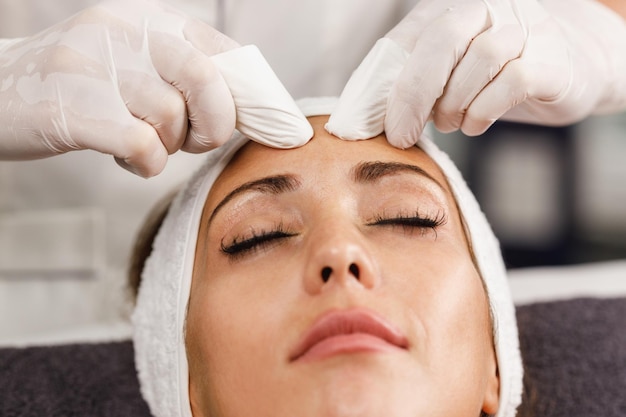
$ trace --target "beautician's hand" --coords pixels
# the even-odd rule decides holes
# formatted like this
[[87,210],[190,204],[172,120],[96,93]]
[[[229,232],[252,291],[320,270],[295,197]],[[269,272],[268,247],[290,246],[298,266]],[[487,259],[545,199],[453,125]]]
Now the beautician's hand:
[[91,149],[113,155],[120,165],[144,177],[155,175],[164,168],[168,155],[180,149],[196,153],[209,150],[228,141],[236,127],[251,138],[275,147],[291,147],[304,144],[312,135],[312,129],[272,70],[255,47],[241,47],[234,41],[198,20],[191,19],[168,7],[150,1],[112,1],[99,4],[33,37],[0,42],[0,159],[37,159],[79,149]]
[[459,129],[469,135],[482,134],[497,118],[548,125],[558,125],[576,122],[595,112],[617,111],[626,108],[626,22],[607,8],[591,0],[422,0],[405,19],[380,40],[350,79],[327,126],[330,132],[347,139],[366,139],[385,131],[390,142],[399,147],[409,147],[416,142],[429,119],[433,119],[436,127],[445,133]]

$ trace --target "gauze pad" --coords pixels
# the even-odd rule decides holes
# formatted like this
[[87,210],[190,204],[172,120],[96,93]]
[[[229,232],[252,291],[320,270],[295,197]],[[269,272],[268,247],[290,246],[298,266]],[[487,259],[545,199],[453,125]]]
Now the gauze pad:
[[290,148],[304,145],[313,135],[313,130],[292,98],[275,74],[257,47],[252,44],[216,55],[210,58],[226,82],[234,100],[237,120],[236,127],[244,136],[263,144],[277,148]]
[[333,111],[325,127],[328,132],[343,139],[358,140],[371,138],[383,133],[388,98],[393,84],[403,70],[409,55],[398,43],[387,38],[381,38],[376,43],[361,64],[355,71],[344,88],[341,96],[341,100]]

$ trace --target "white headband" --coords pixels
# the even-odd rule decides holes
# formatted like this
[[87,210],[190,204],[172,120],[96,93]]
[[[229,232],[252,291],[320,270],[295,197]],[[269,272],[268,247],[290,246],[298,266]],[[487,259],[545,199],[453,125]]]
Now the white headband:
[[[142,393],[154,417],[191,417],[188,388],[188,367],[183,330],[191,284],[196,244],[201,215],[208,194],[214,182],[239,148],[249,141],[240,134],[236,134],[229,142],[218,149],[210,152],[206,161],[174,200],[154,242],[153,250],[145,265],[136,306],[133,316],[135,358]],[[436,162],[448,180],[466,226],[478,267],[488,293],[494,320],[494,335],[500,382],[500,406],[496,417],[513,417],[521,400],[523,371],[519,346],[514,306],[510,295],[505,269],[498,242],[476,201],[453,162],[427,138],[423,137],[417,144]],[[306,116],[329,115],[338,101],[334,98],[319,98],[299,101],[300,108]]]

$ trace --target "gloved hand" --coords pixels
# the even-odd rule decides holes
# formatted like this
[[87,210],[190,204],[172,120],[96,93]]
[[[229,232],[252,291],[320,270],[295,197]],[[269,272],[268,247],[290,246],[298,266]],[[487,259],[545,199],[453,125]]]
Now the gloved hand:
[[290,147],[302,145],[312,137],[312,128],[258,50],[253,46],[241,47],[234,41],[198,20],[191,19],[166,6],[146,1],[112,1],[99,4],[33,37],[4,41],[0,45],[0,159],[36,159],[79,149],[91,149],[113,155],[120,165],[144,177],[155,175],[164,168],[168,155],[180,149],[190,152],[201,152],[212,149],[228,140],[236,127],[254,140],[276,147]]
[[460,129],[468,135],[482,134],[497,118],[548,125],[562,125],[578,121],[592,113],[616,111],[626,108],[626,24],[618,15],[593,0],[422,0],[401,22],[376,44],[348,82],[327,125],[327,131],[347,139],[365,139],[379,134],[384,130],[392,145],[405,148],[415,144],[429,118],[443,133]]

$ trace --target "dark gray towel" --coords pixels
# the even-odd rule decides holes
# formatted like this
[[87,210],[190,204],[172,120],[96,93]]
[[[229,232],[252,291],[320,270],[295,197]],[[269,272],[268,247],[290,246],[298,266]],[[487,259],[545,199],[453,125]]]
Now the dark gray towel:
[[626,417],[626,298],[612,299],[587,299],[542,303],[518,307],[517,314],[525,373],[525,396],[523,410],[525,416],[550,417]]
[[[524,414],[539,417],[626,417],[626,298],[616,299],[584,299],[536,304],[519,307],[517,311],[522,352],[525,363],[526,387]],[[72,345],[18,349],[0,349],[0,417],[150,417],[149,410],[140,395],[133,360],[132,342]]]
[[48,347],[37,347],[21,349],[0,349],[0,416],[7,417],[150,417],[150,413],[140,394],[134,366],[132,342],[120,342],[118,343],[70,345]]

